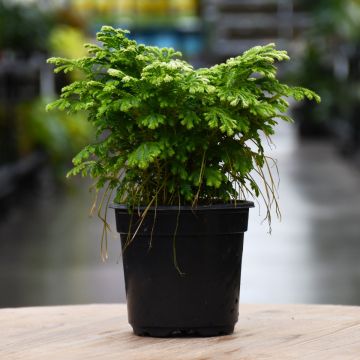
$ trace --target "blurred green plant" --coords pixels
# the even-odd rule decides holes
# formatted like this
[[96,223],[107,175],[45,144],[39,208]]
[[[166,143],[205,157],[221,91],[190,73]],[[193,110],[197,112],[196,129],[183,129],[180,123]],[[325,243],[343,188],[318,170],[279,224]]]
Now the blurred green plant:
[[29,152],[34,149],[39,149],[47,153],[56,171],[63,171],[75,152],[77,152],[83,147],[94,139],[94,132],[92,126],[87,122],[85,113],[79,113],[70,115],[60,111],[55,111],[50,113],[45,111],[45,107],[50,99],[37,99],[37,100],[20,105],[18,109],[18,142],[21,153]]
[[350,59],[360,44],[360,0],[320,0],[316,1],[302,0],[311,13],[312,25],[305,37],[303,56],[297,59],[297,65],[290,77],[293,82],[303,86],[313,88],[322,97],[322,104],[317,107],[309,107],[302,103],[298,108],[296,116],[300,121],[301,128],[306,129],[303,135],[311,135],[310,131],[318,131],[327,132],[327,128],[331,128],[329,120],[348,119],[355,103],[360,101],[359,81],[355,79],[349,67]]
[[87,41],[86,37],[83,32],[79,29],[66,25],[59,25],[53,28],[49,36],[49,48],[52,53],[56,56],[71,57],[79,57],[86,56],[87,52],[82,45]]
[[360,41],[360,0],[319,0],[315,1],[309,0],[302,0],[306,6],[313,14],[313,19],[315,22],[311,32],[313,34],[319,34],[323,37],[328,37],[332,39],[331,41],[338,39],[341,41]]
[[[66,25],[59,25],[54,27],[49,36],[49,41],[48,39],[50,53],[55,56],[75,58],[73,57],[83,57],[87,55],[87,52],[83,45],[87,40],[87,39],[82,30]],[[75,71],[67,75],[72,79],[70,80],[78,80],[83,78],[83,75],[81,71]]]
[[46,51],[48,34],[54,23],[53,15],[51,13],[42,11],[34,4],[24,4],[9,2],[11,1],[0,0],[0,50],[11,50],[21,54],[27,55],[34,51]]

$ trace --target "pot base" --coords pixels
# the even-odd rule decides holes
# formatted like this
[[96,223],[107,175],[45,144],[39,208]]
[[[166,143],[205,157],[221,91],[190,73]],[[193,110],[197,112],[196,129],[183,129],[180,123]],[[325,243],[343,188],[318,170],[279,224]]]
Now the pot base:
[[234,329],[234,325],[232,326],[204,327],[191,327],[187,328],[179,327],[181,328],[173,327],[142,327],[132,326],[135,334],[139,336],[164,337],[205,337],[218,336],[229,335],[233,333]]

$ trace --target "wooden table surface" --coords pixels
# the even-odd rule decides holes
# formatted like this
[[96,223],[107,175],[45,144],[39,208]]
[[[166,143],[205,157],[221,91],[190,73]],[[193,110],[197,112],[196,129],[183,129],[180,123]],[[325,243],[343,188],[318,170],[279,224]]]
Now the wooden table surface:
[[233,335],[209,338],[172,338],[168,339],[141,337],[135,336],[127,322],[126,305],[88,305],[0,309],[0,360],[26,359],[37,360],[47,359],[52,360],[92,359],[107,360],[174,360],[239,359],[250,360],[274,359],[338,360],[360,360],[360,307],[311,305],[240,305],[240,318]]

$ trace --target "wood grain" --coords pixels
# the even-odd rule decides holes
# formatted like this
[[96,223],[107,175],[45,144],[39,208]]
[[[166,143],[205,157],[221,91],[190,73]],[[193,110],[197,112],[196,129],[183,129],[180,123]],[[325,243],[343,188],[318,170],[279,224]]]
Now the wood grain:
[[123,360],[201,360],[213,359],[276,360],[298,359],[315,360],[360,360],[360,307],[327,306],[317,305],[240,305],[240,318],[234,334],[229,336],[208,338],[181,338],[161,339],[138,337],[133,334],[128,324],[125,305],[91,305],[0,309],[0,360],[40,360],[44,359],[55,360],[95,359],[108,360],[112,359]]

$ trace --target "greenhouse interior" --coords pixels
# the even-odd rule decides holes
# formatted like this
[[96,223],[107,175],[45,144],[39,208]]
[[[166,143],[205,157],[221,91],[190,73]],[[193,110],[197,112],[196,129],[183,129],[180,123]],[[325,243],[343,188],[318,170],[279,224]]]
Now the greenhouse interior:
[[87,110],[72,113],[58,109],[48,111],[45,106],[60,97],[61,89],[75,82],[85,80],[81,70],[54,73],[54,65],[46,60],[55,57],[74,59],[89,56],[85,43],[101,45],[96,35],[105,26],[129,31],[125,37],[147,46],[176,49],[193,69],[211,68],[219,64],[227,64],[253,47],[275,43],[276,49],[286,50],[291,60],[277,63],[279,81],[294,86],[306,87],[321,96],[321,103],[315,104],[309,100],[298,102],[288,98],[289,108],[288,114],[294,121],[277,121],[276,130],[270,141],[263,141],[266,154],[276,161],[276,197],[281,215],[272,210],[270,225],[268,210],[261,198],[247,199],[255,202],[255,208],[250,210],[248,230],[245,235],[241,280],[240,313],[242,304],[321,304],[360,305],[360,143],[360,2],[356,0],[237,0],[1,0],[0,7],[0,308],[98,303],[126,303],[126,297],[121,244],[112,208],[107,214],[108,238],[106,260],[102,248],[103,219],[95,213],[90,215],[96,193],[90,180],[79,176],[67,178],[74,156],[88,144],[104,140],[87,118]]

